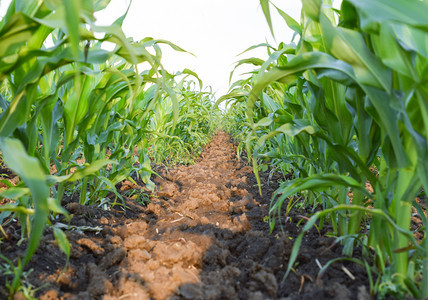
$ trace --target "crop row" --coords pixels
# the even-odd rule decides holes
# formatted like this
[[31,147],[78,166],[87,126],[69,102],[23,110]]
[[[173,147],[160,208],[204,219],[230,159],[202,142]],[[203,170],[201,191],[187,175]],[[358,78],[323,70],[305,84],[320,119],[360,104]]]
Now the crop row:
[[[302,201],[296,194],[303,196],[305,204],[321,208],[307,223],[295,244],[287,272],[292,271],[304,233],[319,222],[320,227],[325,221],[333,225],[333,233],[344,246],[344,254],[351,256],[356,245],[363,249],[367,259],[356,261],[366,267],[371,283],[371,293],[409,294],[422,299],[428,297],[428,242],[426,235],[425,191],[428,187],[428,85],[428,22],[425,16],[428,6],[427,1],[375,0],[343,0],[340,10],[334,9],[330,0],[303,0],[300,24],[267,0],[260,0],[269,28],[274,29],[271,19],[271,8],[275,10],[295,33],[292,43],[281,43],[278,48],[264,43],[250,48],[265,47],[270,55],[266,61],[258,58],[243,59],[236,65],[250,64],[256,67],[249,77],[235,82],[227,95],[219,99],[217,104],[227,100],[226,120],[232,130],[243,139],[247,152],[251,154],[255,172],[269,166],[284,173],[293,171],[293,180],[284,181],[274,195],[270,209],[270,222],[272,229],[280,218],[286,218],[290,209]],[[422,239],[416,240],[411,225],[411,218],[416,216],[422,220],[423,226],[415,229],[424,233]]]
[[[0,196],[8,200],[0,209],[0,228],[6,238],[3,227],[16,218],[21,225],[21,239],[29,238],[25,258],[12,261],[0,254],[9,269],[14,270],[12,282],[5,282],[11,296],[21,288],[21,274],[36,250],[44,229],[59,214],[68,214],[60,205],[64,195],[78,194],[80,204],[111,205],[124,205],[123,198],[116,190],[115,185],[124,180],[141,179],[149,189],[153,189],[151,161],[164,161],[171,154],[178,159],[172,163],[191,161],[197,153],[194,149],[201,148],[208,140],[212,132],[211,93],[202,91],[202,83],[195,73],[187,69],[175,74],[168,73],[163,67],[160,59],[162,55],[160,44],[165,44],[178,51],[186,51],[167,41],[148,38],[138,41],[127,38],[121,29],[126,13],[108,26],[97,26],[94,13],[105,8],[109,1],[88,0],[74,1],[60,1],[16,0],[11,3],[5,16],[0,23],[0,144],[3,163],[23,180],[15,186],[6,180],[1,180],[8,188],[1,191]],[[52,226],[59,246],[69,257],[70,248],[63,229]],[[108,51],[106,44],[114,45],[114,50]]]

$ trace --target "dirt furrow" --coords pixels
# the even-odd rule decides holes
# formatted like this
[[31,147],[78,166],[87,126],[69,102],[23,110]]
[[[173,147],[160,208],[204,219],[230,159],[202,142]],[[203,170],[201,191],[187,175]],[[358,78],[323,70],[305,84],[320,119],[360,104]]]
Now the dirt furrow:
[[[123,243],[127,255],[126,262],[126,271],[139,278],[139,282],[132,283],[126,281],[120,291],[113,295],[119,297],[126,291],[136,299],[150,298],[157,299],[275,299],[287,294],[299,299],[303,298],[350,299],[357,295],[362,299],[369,297],[364,286],[355,286],[361,290],[353,295],[351,291],[339,282],[331,282],[331,285],[324,286],[321,279],[315,284],[315,274],[318,269],[314,260],[318,258],[325,263],[332,242],[316,235],[314,243],[315,249],[303,249],[301,257],[303,268],[307,267],[307,273],[303,272],[288,282],[281,282],[291,252],[292,242],[288,232],[269,236],[267,223],[263,221],[268,214],[268,205],[273,187],[268,188],[268,181],[264,180],[265,198],[259,197],[251,168],[235,156],[236,149],[230,141],[230,137],[221,131],[215,136],[210,145],[206,148],[200,161],[191,166],[180,166],[164,174],[163,179],[156,179],[158,190],[145,212],[152,216],[148,225],[143,225],[135,234],[128,234]],[[352,270],[362,276],[362,270],[357,268]],[[347,275],[342,271],[338,276],[346,279]],[[319,249],[325,251],[322,255],[316,254]]]
[[[65,257],[57,247],[51,230],[47,228],[40,246],[29,266],[34,272],[28,272],[28,281],[34,286],[48,285],[36,292],[39,299],[255,299],[369,299],[367,275],[364,268],[346,261],[333,264],[322,276],[317,276],[319,270],[318,263],[324,265],[330,260],[341,256],[341,247],[334,243],[334,239],[325,238],[314,229],[305,236],[295,269],[286,280],[282,281],[294,241],[298,234],[299,227],[312,211],[303,209],[290,211],[283,232],[277,228],[271,235],[266,219],[272,193],[278,186],[274,183],[280,178],[270,181],[267,174],[262,174],[263,198],[258,193],[258,189],[251,169],[245,162],[236,157],[236,149],[227,134],[219,132],[203,152],[201,159],[191,166],[179,166],[170,170],[159,171],[163,178],[155,178],[156,190],[147,206],[127,198],[125,190],[129,188],[124,183],[120,188],[126,200],[127,210],[122,210],[117,206],[107,210],[94,206],[83,206],[78,204],[78,194],[68,199],[63,204],[73,217],[69,223],[73,228],[67,232],[72,248],[70,262],[66,272],[62,273]],[[1,245],[2,253],[11,258],[22,256],[25,249],[25,243],[18,243],[19,235],[11,236],[10,241]],[[0,289],[0,296],[5,296],[6,292]],[[56,221],[66,223],[66,219]],[[6,280],[0,276],[0,282]]]
[[[151,295],[155,299],[166,299],[173,296],[195,299],[218,299],[227,295],[233,299],[236,293],[231,286],[239,284],[238,278],[241,272],[236,266],[231,265],[225,268],[232,255],[224,240],[234,240],[237,235],[245,234],[251,227],[245,212],[245,206],[252,202],[253,206],[258,206],[247,190],[238,186],[247,185],[247,174],[251,169],[233,158],[235,150],[226,134],[220,132],[205,151],[202,158],[197,164],[190,166],[181,166],[168,172],[163,180],[156,180],[159,189],[147,208],[153,216],[150,224],[137,233],[129,236],[124,241],[124,246],[128,253],[127,262],[129,266],[128,271],[136,273],[144,281],[147,297]],[[205,266],[211,266],[215,274],[209,274],[210,278],[226,275],[227,279],[212,282],[201,282],[201,272]],[[271,297],[275,295],[276,280],[274,276],[269,277],[260,281],[269,287]]]

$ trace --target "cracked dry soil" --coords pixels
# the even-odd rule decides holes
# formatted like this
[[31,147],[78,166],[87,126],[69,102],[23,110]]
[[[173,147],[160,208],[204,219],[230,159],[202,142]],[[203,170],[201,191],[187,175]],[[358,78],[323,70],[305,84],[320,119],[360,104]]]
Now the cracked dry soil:
[[[163,179],[155,178],[156,190],[146,207],[130,199],[126,199],[127,211],[114,208],[108,211],[92,206],[82,206],[70,199],[63,204],[73,216],[71,224],[81,228],[100,226],[100,231],[70,230],[67,234],[72,247],[70,263],[65,273],[61,275],[66,256],[57,248],[51,229],[46,229],[40,246],[28,267],[34,269],[27,277],[34,286],[48,285],[39,290],[36,295],[40,299],[360,299],[369,299],[367,275],[364,268],[346,261],[334,263],[322,276],[317,278],[319,268],[316,263],[316,258],[323,266],[327,261],[341,256],[341,246],[334,244],[334,240],[322,236],[314,229],[305,236],[295,270],[282,282],[294,241],[299,231],[297,224],[310,210],[292,210],[282,232],[278,227],[271,235],[268,224],[263,219],[267,216],[271,196],[277,185],[274,180],[269,181],[268,174],[261,174],[263,197],[259,195],[252,169],[235,155],[236,149],[227,134],[218,132],[195,165],[187,166],[178,166],[173,169],[160,172]],[[9,239],[1,245],[1,253],[13,259],[24,253],[25,243],[18,245],[20,225],[8,226]],[[0,297],[7,297],[4,288],[0,290]],[[0,274],[0,282],[4,287],[5,277]],[[353,278],[344,272],[344,267],[351,273]],[[123,183],[120,190],[126,190]]]

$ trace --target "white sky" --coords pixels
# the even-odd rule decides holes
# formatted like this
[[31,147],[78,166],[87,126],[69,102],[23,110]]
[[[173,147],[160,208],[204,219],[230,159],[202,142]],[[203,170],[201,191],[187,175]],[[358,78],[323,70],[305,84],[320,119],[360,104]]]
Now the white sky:
[[[229,75],[233,68],[236,61],[245,57],[253,56],[267,58],[266,50],[254,50],[240,57],[235,56],[249,47],[267,41],[275,45],[277,44],[272,37],[258,0],[158,0],[154,1],[134,0],[123,26],[125,34],[139,40],[145,37],[152,37],[156,39],[166,39],[193,53],[197,57],[184,53],[175,51],[166,46],[162,46],[163,52],[162,63],[169,72],[176,72],[188,68],[196,72],[206,85],[212,85],[217,97],[226,93],[229,86]],[[104,26],[125,12],[129,0],[112,0],[108,8],[96,16]],[[273,10],[274,19],[276,40],[290,42],[293,33],[288,30],[285,23]],[[301,0],[287,0],[285,1],[277,1],[281,8],[294,18],[299,20],[301,4]],[[251,69],[242,67],[236,73],[232,81],[237,80],[240,73]]]
[[[123,26],[123,30],[127,36],[133,37],[136,41],[146,37],[169,40],[188,51],[194,53],[197,57],[184,53],[171,50],[168,45],[161,46],[163,50],[163,57],[162,61],[165,68],[172,73],[188,68],[196,72],[206,85],[212,85],[217,97],[226,93],[229,85],[229,75],[237,60],[248,57],[258,57],[266,59],[268,55],[264,49],[254,50],[239,57],[235,56],[250,46],[267,41],[275,46],[282,41],[287,43],[291,41],[292,33],[275,10],[271,7],[275,32],[276,42],[272,37],[258,0],[133,0],[132,5]],[[96,14],[99,25],[109,25],[126,10],[129,0],[112,0],[106,10]],[[276,5],[299,22],[300,16],[301,0],[272,0]],[[3,16],[11,0],[0,0],[0,16]],[[233,77],[232,82],[238,79],[241,73],[252,69],[240,67]]]

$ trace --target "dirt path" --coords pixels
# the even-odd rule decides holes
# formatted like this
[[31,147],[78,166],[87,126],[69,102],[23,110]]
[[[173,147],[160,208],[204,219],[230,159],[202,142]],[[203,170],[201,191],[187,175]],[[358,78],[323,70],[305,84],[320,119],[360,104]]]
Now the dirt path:
[[[274,185],[268,185],[267,175],[262,175],[264,198],[258,195],[255,181],[250,168],[235,156],[236,149],[226,134],[220,132],[213,139],[198,162],[191,166],[180,166],[162,174],[163,179],[156,178],[157,191],[146,208],[133,201],[127,201],[128,208],[125,212],[118,210],[105,211],[95,207],[81,206],[72,201],[64,205],[74,215],[71,223],[81,230],[73,230],[67,233],[72,245],[72,257],[67,272],[58,279],[65,258],[55,245],[52,233],[47,230],[40,247],[30,266],[35,270],[28,276],[35,286],[48,282],[49,286],[37,293],[41,299],[257,299],[369,299],[365,269],[346,262],[334,264],[321,278],[315,278],[319,270],[316,259],[323,265],[329,260],[340,256],[341,248],[332,244],[333,240],[322,237],[315,230],[307,235],[298,259],[299,265],[285,282],[281,282],[291,252],[292,242],[298,233],[296,225],[305,211],[293,212],[284,232],[277,231],[268,235],[268,225],[264,220],[268,213],[268,206]],[[22,245],[11,250],[2,245],[2,253],[24,251]],[[346,274],[343,267],[350,272],[351,276]]]

